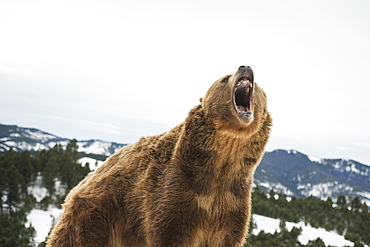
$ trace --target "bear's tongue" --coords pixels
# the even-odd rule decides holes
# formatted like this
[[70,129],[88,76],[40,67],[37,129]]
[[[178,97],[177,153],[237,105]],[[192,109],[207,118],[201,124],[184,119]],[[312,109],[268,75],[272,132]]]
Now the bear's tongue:
[[242,105],[237,105],[238,111],[242,112],[245,111],[246,111],[246,107],[245,107]]

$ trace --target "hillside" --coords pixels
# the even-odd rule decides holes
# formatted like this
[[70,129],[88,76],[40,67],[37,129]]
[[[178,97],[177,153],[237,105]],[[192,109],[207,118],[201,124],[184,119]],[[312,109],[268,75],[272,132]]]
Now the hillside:
[[[69,143],[70,139],[66,138],[59,137],[55,135],[33,128],[28,128],[20,127],[16,125],[4,125],[0,124],[0,152],[8,151],[11,147],[15,152],[26,151],[34,152],[53,148],[57,144],[61,144],[64,148]],[[92,140],[88,140],[78,141],[78,152],[97,154],[102,155],[109,156],[128,144],[121,144],[113,142],[109,142],[98,140]]]
[[324,199],[328,197],[336,198],[340,195],[356,197],[357,196],[363,201],[370,205],[370,167],[352,160],[338,159],[323,159],[313,158],[294,150],[276,150],[271,152],[266,152],[260,164],[257,168],[255,174],[255,182],[263,188],[267,190],[271,189],[287,195],[293,195],[297,197],[315,196]]

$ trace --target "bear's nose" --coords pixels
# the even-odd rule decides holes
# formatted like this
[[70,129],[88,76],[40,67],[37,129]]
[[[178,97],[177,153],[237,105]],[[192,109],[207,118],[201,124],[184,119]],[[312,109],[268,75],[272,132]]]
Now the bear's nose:
[[239,67],[239,70],[248,70],[252,69],[248,66],[243,65]]

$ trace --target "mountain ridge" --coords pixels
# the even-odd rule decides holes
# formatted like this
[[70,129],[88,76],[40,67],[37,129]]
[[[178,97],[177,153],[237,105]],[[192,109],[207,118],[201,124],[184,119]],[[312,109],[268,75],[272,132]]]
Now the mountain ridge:
[[[295,150],[288,150],[278,149],[270,152],[265,152],[260,164],[256,169],[254,179],[256,184],[266,191],[272,189],[278,193],[282,193],[291,196],[302,197],[313,196],[326,199],[325,198],[330,197],[335,198],[342,194],[348,196],[355,197],[357,196],[363,201],[370,205],[370,166],[361,163],[350,159],[335,159],[317,158],[309,156]],[[0,124],[0,152],[5,152],[11,148],[15,151],[27,151],[34,152],[52,148],[58,143],[65,147],[71,139],[59,137],[35,128],[26,128],[15,125],[4,125]],[[78,151],[87,154],[93,154],[108,157],[120,149],[129,144],[124,144],[99,140],[95,139],[90,139],[76,142],[79,147]]]
[[255,172],[255,182],[266,190],[272,189],[277,192],[292,196],[301,197],[313,196],[325,199],[329,197],[335,198],[342,194],[348,196],[355,197],[357,196],[363,201],[370,205],[370,167],[353,160],[347,159],[313,159],[306,155],[295,150],[285,150],[279,149],[271,152],[265,152],[264,156]]
[[[12,148],[13,150],[18,152],[23,151],[27,151],[34,152],[52,148],[57,144],[61,144],[62,146],[66,146],[71,139],[65,138],[60,137],[44,131],[34,128],[30,128],[20,127],[16,125],[6,125],[0,124],[0,152],[4,152]],[[79,147],[78,151],[80,152],[97,154],[102,155],[109,156],[116,152],[121,148],[128,144],[124,144],[113,142],[104,141],[96,139],[91,139],[89,140],[82,140],[77,143]]]

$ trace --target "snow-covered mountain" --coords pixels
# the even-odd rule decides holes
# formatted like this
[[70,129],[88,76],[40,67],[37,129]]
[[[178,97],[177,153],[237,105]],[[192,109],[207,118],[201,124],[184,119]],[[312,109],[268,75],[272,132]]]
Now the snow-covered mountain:
[[[54,147],[58,143],[65,147],[69,143],[70,139],[66,138],[59,137],[55,135],[33,128],[29,128],[19,127],[15,125],[4,125],[0,124],[0,152],[8,151],[11,147],[15,151],[40,151],[44,149],[49,149]],[[97,154],[107,156],[109,156],[128,144],[121,144],[113,142],[109,142],[98,140],[85,140],[83,141],[78,141],[79,152],[83,152],[89,154]]]
[[323,199],[328,197],[335,198],[341,195],[356,197],[357,196],[363,201],[370,205],[370,167],[353,160],[337,159],[323,159],[313,158],[294,150],[277,150],[270,152],[266,152],[262,160],[255,173],[255,182],[266,189],[273,189],[278,192],[288,195],[293,195],[297,197],[315,196]]

